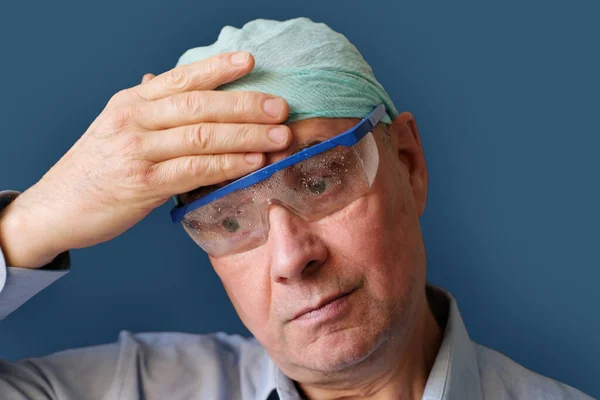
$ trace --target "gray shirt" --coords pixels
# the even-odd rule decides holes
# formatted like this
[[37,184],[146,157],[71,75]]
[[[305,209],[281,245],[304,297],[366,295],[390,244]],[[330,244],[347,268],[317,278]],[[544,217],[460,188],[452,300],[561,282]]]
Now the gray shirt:
[[[133,333],[122,330],[116,343],[63,351],[43,357],[20,360],[16,362],[0,361],[0,400],[39,399],[167,399],[171,400],[222,399],[290,400],[300,398],[293,381],[283,374],[255,339],[221,333],[203,335],[179,333]],[[501,353],[476,343],[470,339],[455,300],[448,291],[438,286],[427,284],[428,301],[444,333],[443,340],[426,384],[423,400],[540,399],[550,400],[569,399],[587,400],[592,398],[571,387],[526,369]],[[37,293],[68,272],[70,265],[68,253],[63,254],[39,271],[6,266],[0,250],[0,317],[4,317]],[[0,208],[16,196],[17,192],[0,192]]]

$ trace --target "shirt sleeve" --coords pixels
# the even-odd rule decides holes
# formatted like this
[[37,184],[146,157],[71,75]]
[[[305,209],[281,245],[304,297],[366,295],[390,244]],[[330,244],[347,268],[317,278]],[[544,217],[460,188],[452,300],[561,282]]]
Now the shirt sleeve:
[[[14,362],[0,360],[0,399],[20,400],[39,399],[65,400],[98,399],[156,400],[173,399],[264,399],[275,389],[276,379],[272,374],[277,370],[265,351],[254,339],[220,333],[199,335],[195,334],[158,332],[136,333],[122,331],[117,342],[96,346],[66,350],[43,357],[24,359]],[[295,396],[286,398],[299,399]]]
[[[70,269],[70,255],[68,251],[60,254],[52,262],[41,268],[35,269],[12,267],[6,265],[4,255],[0,247],[0,319],[3,319],[39,292],[67,273]],[[13,191],[0,191],[0,212],[13,200],[19,195],[19,192]]]
[[125,398],[120,396],[118,384],[122,381],[117,373],[120,348],[118,344],[107,344],[95,346],[68,350],[37,358],[26,358],[14,362],[0,359],[0,399],[22,400],[37,399],[44,400],[117,399]]

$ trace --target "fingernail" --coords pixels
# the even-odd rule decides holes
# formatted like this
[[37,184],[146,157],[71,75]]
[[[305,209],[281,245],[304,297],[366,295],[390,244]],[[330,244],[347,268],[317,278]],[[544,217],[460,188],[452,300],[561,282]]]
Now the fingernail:
[[245,158],[248,163],[252,165],[260,163],[262,160],[262,154],[260,153],[250,153],[245,155]]
[[282,100],[280,99],[268,99],[264,102],[263,107],[264,111],[268,114],[273,117],[279,117],[279,116],[283,110],[284,105]]
[[235,65],[242,65],[246,64],[249,59],[249,53],[247,52],[235,52],[231,57],[231,63]]
[[268,133],[269,138],[275,142],[279,144],[285,143],[288,137],[288,130],[284,127],[279,126],[281,127],[276,127],[269,130]]

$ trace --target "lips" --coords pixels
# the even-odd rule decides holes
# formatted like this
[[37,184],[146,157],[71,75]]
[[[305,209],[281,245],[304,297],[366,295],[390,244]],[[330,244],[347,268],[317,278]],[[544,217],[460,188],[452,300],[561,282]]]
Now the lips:
[[300,310],[294,315],[290,321],[295,320],[311,312],[318,310],[339,299],[352,293],[355,290],[350,290],[352,291],[347,291],[324,297],[318,301],[315,305],[306,307]]

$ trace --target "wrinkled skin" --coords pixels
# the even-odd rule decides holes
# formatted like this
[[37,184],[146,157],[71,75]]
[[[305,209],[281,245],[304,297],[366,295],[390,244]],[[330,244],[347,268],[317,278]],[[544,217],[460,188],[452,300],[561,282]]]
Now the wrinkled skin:
[[[426,257],[418,218],[424,210],[427,191],[427,171],[416,125],[411,113],[403,113],[396,118],[387,137],[380,125],[374,134],[378,145],[380,160],[377,176],[370,191],[340,211],[316,222],[306,222],[278,204],[272,206],[269,213],[270,229],[268,241],[260,247],[242,253],[210,259],[241,319],[285,374],[293,379],[308,393],[311,389],[332,387],[354,393],[352,389],[362,385],[361,396],[375,393],[406,372],[407,363],[426,376],[439,346],[439,330],[426,303]],[[295,140],[287,151],[271,155],[267,162],[273,162],[291,153],[302,143],[332,137],[355,125],[360,120],[315,118],[290,124]],[[314,305],[323,297],[351,291],[344,317],[321,324],[312,325],[291,319],[303,308]],[[404,385],[414,385],[414,381],[406,377]],[[421,375],[419,386],[425,384]]]

